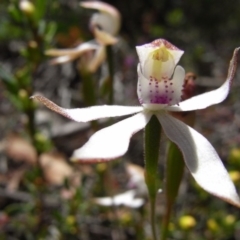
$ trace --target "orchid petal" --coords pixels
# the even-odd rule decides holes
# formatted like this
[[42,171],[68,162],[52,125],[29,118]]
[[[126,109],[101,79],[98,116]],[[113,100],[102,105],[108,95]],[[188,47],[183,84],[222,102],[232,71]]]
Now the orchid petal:
[[48,99],[42,96],[37,95],[30,97],[37,100],[53,111],[54,111],[68,118],[78,122],[86,122],[102,118],[104,118],[122,116],[128,115],[140,112],[144,108],[140,107],[120,106],[110,106],[106,105],[100,106],[94,106],[85,108],[67,109],[61,107],[57,105]]
[[207,107],[212,105],[217,104],[225,100],[228,95],[232,82],[233,78],[234,78],[237,66],[237,58],[240,48],[236,48],[234,51],[232,59],[231,59],[228,71],[228,75],[226,81],[218,89],[193,97],[182,102],[180,102],[179,106],[174,106],[168,107],[168,110],[173,111],[189,111],[207,108]]
[[110,34],[115,35],[119,31],[120,25],[120,14],[118,10],[109,4],[97,1],[89,1],[87,2],[81,2],[80,5],[81,6],[85,8],[98,10],[101,13],[95,13],[91,19],[91,24],[94,28],[94,26],[99,26],[104,31],[109,33]]
[[58,57],[50,60],[50,64],[56,65],[54,64],[60,64],[70,62],[78,58],[83,54],[90,51],[99,49],[99,46],[95,43],[92,41],[84,43],[83,43],[79,45],[75,48],[71,49],[50,49],[45,52],[46,55],[51,56],[56,56]]
[[92,28],[97,27],[104,31],[105,32],[109,33],[111,35],[115,35],[119,32],[120,26],[120,18],[116,18],[108,14],[102,13],[94,13],[90,20],[90,25]]
[[151,78],[149,79],[145,78],[142,73],[140,67],[140,65],[138,65],[138,85],[137,90],[138,96],[140,103],[144,105],[144,107],[148,108],[148,104],[151,105],[155,104],[158,107],[163,108],[163,107],[179,103],[181,99],[183,83],[184,83],[185,72],[184,70],[181,66],[177,66],[174,72],[172,79],[167,79],[160,81]]
[[83,43],[74,48],[70,49],[50,49],[45,52],[46,55],[51,56],[57,56],[55,57],[62,56],[71,55],[75,55],[79,56],[85,52],[98,49],[100,47],[97,44],[91,41],[89,42]]
[[143,198],[135,198],[136,192],[135,190],[129,190],[127,191],[122,193],[111,197],[104,197],[96,198],[94,199],[97,204],[104,206],[121,206],[121,205],[132,208],[137,208],[141,207],[144,203],[145,202]]
[[170,140],[177,144],[183,154],[185,163],[192,175],[200,186],[207,191],[212,194],[236,206],[240,207],[240,200],[236,192],[236,190],[223,164],[215,150],[206,138],[192,128],[188,126],[180,121],[166,114],[159,114],[157,116],[163,128],[165,133]]
[[49,61],[49,64],[54,65],[66,63],[70,62],[78,58],[80,56],[76,55],[66,55],[68,56],[63,56],[52,59]]
[[119,157],[126,153],[128,148],[130,139],[133,134],[144,128],[150,119],[151,114],[141,112],[131,117],[121,121],[111,126],[105,128],[95,133],[84,146],[74,151],[72,158],[73,161],[78,161],[92,163],[101,162],[105,162]]
[[[158,79],[159,78],[163,76],[166,77],[170,78],[174,70],[174,69],[181,57],[184,52],[173,45],[167,41],[163,39],[158,39],[148,44],[140,45],[142,46],[137,46],[136,48],[140,62],[143,74],[146,78],[154,77]],[[153,61],[154,60],[150,61],[154,56],[160,59],[161,64],[160,65],[162,66],[155,66],[154,69],[153,73],[152,70],[149,66],[153,65]],[[157,71],[159,72],[154,72]]]
[[95,38],[100,44],[105,45],[112,45],[116,43],[117,43],[118,39],[116,38],[112,35],[105,31],[103,31],[99,29],[97,28],[99,27],[95,27],[94,26],[93,31]]
[[118,16],[120,17],[119,11],[114,7],[109,4],[103,2],[97,1],[84,1],[80,3],[80,6],[85,8],[97,10],[101,12],[107,13],[111,15],[116,17]]

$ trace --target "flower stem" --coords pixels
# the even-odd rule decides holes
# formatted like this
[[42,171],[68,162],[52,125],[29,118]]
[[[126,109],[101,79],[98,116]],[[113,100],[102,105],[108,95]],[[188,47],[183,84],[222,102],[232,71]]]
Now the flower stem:
[[[31,141],[34,147],[35,146],[36,148],[36,142],[35,137],[37,130],[36,131],[35,120],[35,110],[33,106],[32,106],[33,104],[29,99],[28,104],[31,105],[26,111],[25,109],[25,113],[27,116],[28,120],[26,128],[27,128]],[[29,98],[31,97],[29,96],[33,96],[29,94],[28,97]],[[38,152],[38,149],[37,150]]]
[[82,69],[78,72],[81,74],[82,78],[83,95],[85,103],[88,106],[92,106],[96,105],[96,92],[95,90],[96,88],[93,83],[92,75],[89,71]]
[[161,127],[159,122],[156,116],[154,114],[145,128],[145,139],[144,137],[145,143],[145,181],[148,189],[150,201],[150,205],[151,223],[153,238],[155,240],[157,240],[155,214],[155,205],[157,193],[158,185],[157,187],[158,177],[158,161],[159,155],[160,139]]
[[109,84],[109,99],[108,104],[112,105],[114,102],[114,88],[113,90],[114,86],[114,67],[113,58],[112,47],[111,45],[107,45],[106,48],[107,60],[109,75],[109,80],[108,78]]
[[177,196],[179,188],[182,178],[184,170],[184,164],[183,157],[181,152],[178,148],[175,143],[170,142],[167,159],[166,181],[166,211],[163,219],[161,235],[161,240],[166,240],[167,238],[168,231],[170,220],[173,205]]
[[[81,75],[82,79],[82,90],[84,101],[87,106],[92,106],[96,105],[97,101],[95,88],[93,81],[93,77],[92,73],[84,69],[79,69],[79,74]],[[97,121],[91,121],[91,126],[94,131],[97,131],[98,129],[98,125]]]

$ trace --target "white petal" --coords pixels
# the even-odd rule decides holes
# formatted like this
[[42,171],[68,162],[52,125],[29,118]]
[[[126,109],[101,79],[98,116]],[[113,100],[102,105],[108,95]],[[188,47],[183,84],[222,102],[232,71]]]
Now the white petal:
[[78,55],[73,55],[73,54],[71,55],[63,56],[55,58],[50,60],[49,63],[52,65],[67,63],[72,61],[79,57]]
[[140,198],[135,198],[136,193],[135,190],[129,190],[125,192],[114,196],[112,197],[107,197],[95,198],[95,202],[100,205],[105,206],[121,206],[121,205],[132,208],[137,208],[141,207],[144,203],[144,199]]
[[88,163],[103,162],[108,161],[119,157],[125,154],[128,148],[130,139],[132,135],[145,127],[149,120],[151,115],[144,113],[138,113],[138,114],[117,123],[111,126],[105,128],[95,133],[83,147],[74,151],[72,158],[73,161],[90,162]]
[[88,42],[86,42],[79,45],[75,48],[69,49],[50,49],[45,52],[46,55],[51,56],[61,56],[72,55],[76,55],[80,56],[83,53],[87,51],[95,50],[99,48],[99,46],[95,43],[92,41]]
[[97,26],[99,28],[105,32],[110,34],[113,35],[117,35],[118,31],[119,33],[120,26],[120,22],[119,18],[115,18],[108,14],[102,13],[94,13],[90,21],[90,26],[93,27]]
[[50,49],[45,52],[46,55],[51,56],[56,56],[58,57],[50,60],[50,64],[60,64],[70,62],[78,58],[83,54],[90,51],[96,50],[100,48],[100,46],[93,41],[88,41],[90,42],[83,43],[79,45],[75,48],[71,49]]
[[217,89],[191,98],[179,103],[179,106],[173,106],[168,108],[168,110],[173,111],[190,111],[194,110],[203,109],[207,107],[212,105],[217,104],[225,100],[228,95],[232,82],[233,78],[234,78],[237,66],[237,60],[238,52],[240,48],[236,48],[234,51],[232,59],[231,59],[228,71],[228,75],[226,81],[224,82],[222,86]]
[[240,201],[235,188],[223,164],[215,150],[205,137],[190,127],[178,120],[166,114],[162,114],[157,116],[163,128],[165,133],[169,139],[178,145],[183,154],[185,162],[188,168],[192,175],[201,187],[210,193],[217,196],[222,199],[236,206],[240,207]]
[[172,79],[168,79],[160,81],[159,81],[152,79],[148,79],[143,76],[140,66],[138,64],[138,77],[139,75],[138,82],[137,91],[139,100],[141,104],[142,104],[148,108],[148,104],[152,105],[153,104],[159,105],[159,106],[163,108],[163,107],[179,103],[181,99],[183,85],[184,81],[185,73],[184,69],[180,66],[177,66],[176,68]]
[[104,118],[122,116],[133,114],[142,111],[143,109],[142,107],[120,106],[113,105],[111,106],[106,105],[100,106],[94,106],[85,108],[67,109],[61,107],[57,105],[48,99],[42,96],[37,95],[30,98],[35,99],[42,103],[47,107],[52,110],[68,118],[78,122],[86,122],[102,118]]
[[100,44],[105,45],[112,45],[117,43],[118,39],[112,35],[105,31],[100,30],[100,29],[97,28],[99,27],[95,27],[94,26],[93,31],[95,38]]
[[104,12],[113,16],[118,17],[116,16],[120,15],[117,9],[111,5],[103,2],[97,1],[84,1],[80,3],[80,6],[85,7],[83,8],[93,9],[97,10],[101,12]]
[[91,19],[91,24],[93,27],[97,25],[97,26],[101,27],[101,29],[115,36],[118,32],[120,27],[121,19],[119,11],[114,7],[106,3],[98,1],[87,1],[85,2],[81,2],[80,5],[85,8],[94,9],[100,11],[100,13],[94,13]]
[[[177,64],[184,52],[164,39],[158,39],[150,43],[139,46],[136,46],[137,53],[141,64],[142,64],[143,64],[148,57],[150,53],[159,47],[163,44],[169,51],[172,55],[174,59],[174,64],[177,65]],[[140,66],[143,67],[142,65]]]

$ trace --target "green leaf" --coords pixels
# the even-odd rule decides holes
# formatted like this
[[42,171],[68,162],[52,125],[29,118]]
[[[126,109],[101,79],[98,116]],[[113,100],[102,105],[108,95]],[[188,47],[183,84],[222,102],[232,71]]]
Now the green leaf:
[[20,100],[18,95],[12,94],[8,92],[7,95],[7,96],[10,101],[18,110],[22,111],[24,108],[24,107],[21,100]]
[[46,43],[50,44],[52,41],[56,33],[57,29],[57,24],[54,22],[49,22],[47,25],[45,33],[45,39]]
[[17,5],[11,4],[10,4],[8,8],[9,15],[13,18],[12,19],[16,21],[17,22],[21,22],[22,20],[22,15],[20,11],[16,6]]
[[7,71],[0,65],[0,79],[2,80],[6,87],[9,92],[17,94],[19,89],[18,82],[18,80],[13,76],[15,75],[13,75]]
[[169,204],[173,204],[174,203],[178,193],[179,188],[182,178],[184,170],[184,162],[182,154],[178,147],[177,147],[175,143],[171,142],[170,143],[168,151],[167,162],[166,182],[166,194]]
[[36,0],[35,3],[34,1],[36,10],[35,17],[37,21],[38,21],[44,17],[46,10],[47,4],[47,0]]

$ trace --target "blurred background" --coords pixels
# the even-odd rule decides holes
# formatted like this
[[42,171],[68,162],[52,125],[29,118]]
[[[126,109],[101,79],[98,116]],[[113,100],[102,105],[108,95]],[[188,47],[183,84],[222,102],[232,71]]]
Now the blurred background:
[[[83,145],[96,129],[108,125],[108,121],[100,121],[95,125],[75,123],[56,114],[28,99],[32,95],[38,93],[67,108],[87,106],[82,90],[85,75],[80,73],[77,60],[57,65],[50,64],[51,58],[45,55],[46,51],[53,48],[72,48],[94,38],[90,28],[89,20],[95,11],[81,8],[77,0],[34,0],[30,1],[10,0],[1,0],[0,5],[0,239],[7,240],[28,239],[79,239],[83,240],[100,239],[108,240],[141,239],[151,239],[147,194],[144,186],[142,132],[136,134],[132,139],[129,150],[124,157],[109,164],[88,165],[70,163],[69,158],[74,150]],[[197,0],[130,0],[105,1],[117,8],[121,15],[121,27],[117,36],[118,41],[112,48],[114,68],[114,103],[120,105],[138,105],[136,90],[137,78],[136,66],[138,62],[135,47],[163,37],[185,52],[180,62],[187,72],[197,75],[194,84],[195,94],[211,90],[220,86],[226,78],[229,63],[234,49],[240,46],[240,0],[219,1]],[[224,240],[240,240],[240,211],[200,189],[186,171],[179,191],[170,226],[169,239]],[[240,103],[239,99],[240,79],[238,70],[229,97],[222,104],[196,112],[195,128],[205,136],[217,150],[238,190],[240,192]],[[105,79],[107,67],[105,62],[92,76],[93,88],[97,90],[96,105],[107,104]],[[163,140],[161,152],[159,171],[161,176],[160,185],[164,187],[165,151],[166,141]],[[130,190],[134,190],[134,198],[123,198],[120,203],[112,206],[110,198]],[[164,211],[164,192],[159,194],[156,213],[159,222]],[[26,8],[20,7],[21,1],[30,3]],[[99,197],[110,197],[104,200]]]

